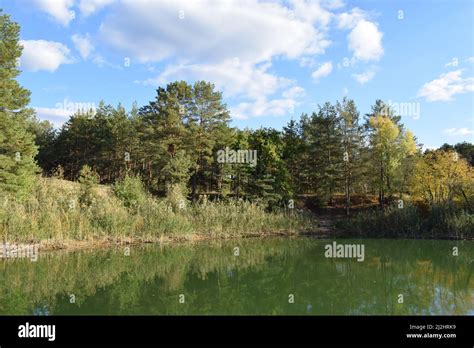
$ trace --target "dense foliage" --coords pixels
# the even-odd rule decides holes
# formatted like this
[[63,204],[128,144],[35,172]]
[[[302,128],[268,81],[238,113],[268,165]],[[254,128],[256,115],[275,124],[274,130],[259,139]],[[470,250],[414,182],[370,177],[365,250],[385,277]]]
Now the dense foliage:
[[[135,104],[129,112],[121,105],[114,107],[102,101],[97,108],[75,112],[60,129],[55,129],[49,122],[36,120],[32,109],[28,109],[29,91],[21,87],[15,79],[19,73],[16,62],[22,50],[19,44],[19,26],[0,13],[0,204],[12,198],[20,205],[9,213],[21,215],[31,202],[42,206],[45,196],[36,197],[33,192],[39,166],[45,175],[80,182],[80,192],[75,196],[81,209],[96,208],[95,215],[108,207],[97,207],[98,199],[94,193],[97,184],[112,184],[114,196],[128,214],[139,214],[153,197],[165,197],[173,210],[191,203],[205,203],[209,200],[234,204],[234,200],[255,204],[269,211],[292,208],[305,196],[310,195],[315,206],[333,205],[335,196],[343,194],[345,212],[349,214],[355,197],[377,196],[380,209],[396,206],[400,209],[412,202],[417,208],[419,217],[432,213],[436,206],[449,206],[468,214],[466,229],[472,228],[473,192],[473,144],[461,143],[453,146],[445,144],[438,150],[422,151],[413,134],[401,122],[401,118],[383,101],[378,99],[363,119],[354,101],[346,98],[333,104],[327,101],[310,114],[302,114],[299,120],[292,119],[282,131],[270,128],[250,129],[237,129],[230,126],[231,115],[219,92],[211,82],[197,81],[192,85],[184,81],[178,81],[156,89],[156,98],[140,108]],[[62,217],[63,201],[50,204]],[[374,219],[388,219],[388,213],[382,211]],[[12,227],[11,222],[2,221],[7,231]],[[105,219],[121,220],[116,216]]]

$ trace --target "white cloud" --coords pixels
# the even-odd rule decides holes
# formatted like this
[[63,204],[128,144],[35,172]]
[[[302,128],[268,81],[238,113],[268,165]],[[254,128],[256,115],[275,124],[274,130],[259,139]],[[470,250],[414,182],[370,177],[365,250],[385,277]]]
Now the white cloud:
[[316,62],[316,60],[312,57],[301,57],[299,61],[299,65],[302,67],[306,67],[313,68],[317,65]]
[[295,82],[276,73],[271,67],[272,61],[277,58],[295,60],[302,66],[312,67],[314,79],[329,75],[333,68],[332,62],[327,62],[317,68],[315,57],[324,53],[331,42],[328,38],[329,25],[337,18],[333,10],[344,6],[340,0],[290,0],[283,2],[252,0],[232,0],[222,1],[202,0],[198,2],[181,0],[173,1],[161,1],[143,0],[139,1],[121,1],[110,8],[99,28],[98,37],[107,46],[138,63],[172,62],[155,77],[137,82],[156,86],[180,79],[190,82],[203,79],[214,83],[233,104],[234,117],[276,116],[291,112],[305,92]]
[[185,80],[208,80],[212,82],[229,97],[244,96],[255,99],[262,95],[269,95],[274,93],[279,89],[287,87],[291,84],[291,80],[273,75],[267,72],[271,64],[266,64],[254,66],[248,63],[244,64],[231,59],[219,64],[185,64],[168,66],[159,76],[141,82],[148,85],[158,85],[165,84],[172,81],[184,79]]
[[261,2],[256,0],[230,0],[213,2],[205,1],[194,2],[190,1],[129,1],[118,4],[100,26],[100,34],[105,42],[125,55],[135,58],[141,62],[150,62],[161,61],[168,58],[196,62],[220,62],[237,56],[241,61],[253,64],[270,60],[273,56],[283,56],[293,59],[303,56],[323,53],[330,43],[326,36],[326,27],[331,14],[312,2],[295,2],[293,10],[278,3]]
[[79,34],[73,34],[71,38],[76,48],[79,52],[81,56],[83,59],[87,59],[93,51],[94,47],[90,39],[90,35],[88,33],[84,36],[83,36]]
[[[230,108],[232,117],[242,119],[251,117],[268,116],[281,116],[292,112],[298,103],[298,99],[305,95],[304,88],[295,85],[293,81],[283,77],[279,77],[269,73],[268,69],[272,66],[268,63],[258,65],[242,64],[232,59],[219,64],[209,64],[173,65],[169,66],[156,77],[148,80],[136,82],[148,85],[162,85],[171,81],[184,79],[189,81],[204,80],[212,81],[218,90],[223,91],[225,98],[240,98],[246,100]],[[275,95],[280,95],[280,97],[271,97]]]
[[55,127],[59,127],[66,122],[73,113],[67,110],[60,108],[34,107],[38,119],[50,121]]
[[382,42],[383,33],[379,32],[378,24],[370,20],[370,15],[369,13],[358,8],[354,8],[349,12],[340,13],[337,17],[337,27],[340,29],[347,29],[351,30],[348,36],[348,47],[349,49],[357,60],[366,61],[378,61],[384,52]]
[[343,96],[347,96],[349,93],[349,89],[345,87],[342,89],[342,94]]
[[461,136],[474,135],[474,130],[470,129],[463,127],[465,128],[452,128],[446,129],[445,128],[444,133],[450,136]]
[[247,119],[251,117],[277,116],[282,116],[293,113],[295,107],[299,104],[294,99],[290,98],[280,98],[269,100],[265,97],[261,97],[253,102],[244,102],[239,104],[235,107],[231,107],[230,110],[232,116],[237,119]]
[[116,0],[81,0],[79,4],[79,11],[80,9],[82,15],[87,17],[91,15],[105,7],[113,3]]
[[418,92],[417,97],[424,97],[428,102],[439,101],[449,101],[453,100],[453,96],[457,94],[462,94],[474,91],[474,78],[472,77],[464,78],[461,76],[464,70],[463,69],[459,69],[441,75],[436,79],[424,84]]
[[352,77],[360,84],[364,84],[373,79],[375,75],[375,68],[371,67],[373,68],[370,68],[366,71],[359,74],[352,74]]
[[353,8],[350,12],[346,12],[342,13],[337,16],[337,27],[340,29],[352,29],[362,20],[366,19],[369,15],[364,11],[358,8]]
[[312,77],[317,80],[318,80],[322,77],[328,76],[332,71],[333,67],[331,60],[320,65],[320,67],[312,73]]
[[305,89],[299,86],[294,86],[287,90],[282,93],[282,96],[285,98],[294,99],[302,97],[305,95]]
[[304,20],[304,21],[312,23],[316,23],[324,27],[328,25],[332,18],[333,14],[322,6],[321,6],[320,2],[312,0],[291,0],[292,10],[295,18]]
[[41,10],[49,15],[50,17],[64,26],[67,26],[75,17],[75,12],[71,9],[74,4],[74,0],[34,0],[34,4]]
[[382,45],[382,38],[383,34],[379,31],[377,25],[372,22],[364,20],[360,20],[348,36],[349,48],[353,53],[355,58],[364,61],[379,60],[384,52]]
[[325,8],[332,9],[337,9],[345,6],[344,2],[341,0],[322,0],[322,4]]
[[54,72],[60,65],[74,62],[70,56],[70,51],[66,46],[61,43],[57,42],[41,40],[20,40],[20,43],[23,47],[23,52],[20,60],[21,68],[33,72],[43,70]]

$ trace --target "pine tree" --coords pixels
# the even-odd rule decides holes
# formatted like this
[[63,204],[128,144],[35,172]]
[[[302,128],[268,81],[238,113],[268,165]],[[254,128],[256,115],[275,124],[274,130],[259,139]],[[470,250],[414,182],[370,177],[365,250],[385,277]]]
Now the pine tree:
[[230,117],[227,107],[222,101],[222,93],[215,90],[215,85],[204,81],[197,81],[193,87],[193,99],[190,111],[190,116],[187,120],[188,138],[188,147],[194,166],[194,172],[191,178],[192,197],[195,201],[199,188],[208,191],[212,188],[205,184],[212,181],[212,167],[214,160],[214,153],[220,145],[226,143],[226,139]]
[[303,142],[301,125],[292,119],[283,129],[282,139],[283,141],[283,150],[282,159],[285,163],[286,170],[288,174],[288,179],[291,193],[301,192],[302,172],[304,157],[303,159],[304,149],[304,144]]
[[37,148],[34,142],[34,136],[28,129],[28,120],[33,116],[33,110],[26,108],[29,102],[30,92],[20,86],[15,79],[20,73],[17,67],[17,62],[21,55],[23,49],[19,44],[19,34],[20,28],[18,24],[11,21],[9,16],[4,14],[0,11],[0,191],[9,192],[20,198],[25,196],[32,189],[38,169],[35,162],[35,157],[37,153]]
[[193,99],[193,88],[184,81],[167,84],[166,88],[158,87],[155,100],[139,110],[140,124],[140,141],[142,145],[141,155],[143,156],[143,165],[142,169],[146,183],[151,188],[165,194],[170,183],[165,181],[168,176],[161,173],[162,170],[175,155],[177,153],[182,150],[186,150],[186,144],[189,134],[185,126],[186,120],[190,118],[190,112]]
[[334,194],[341,185],[343,165],[343,146],[336,107],[327,102],[322,106],[320,106],[317,114],[313,113],[309,126],[309,146],[310,161],[313,171],[310,175],[311,181],[311,186],[318,194],[323,199],[331,203]]
[[353,100],[348,100],[344,98],[341,103],[337,103],[337,107],[340,131],[342,136],[343,145],[344,181],[345,203],[346,214],[349,215],[349,211],[351,202],[351,193],[354,183],[358,176],[357,169],[359,168],[361,161],[361,151],[363,144],[363,139],[362,126],[359,125],[359,113]]

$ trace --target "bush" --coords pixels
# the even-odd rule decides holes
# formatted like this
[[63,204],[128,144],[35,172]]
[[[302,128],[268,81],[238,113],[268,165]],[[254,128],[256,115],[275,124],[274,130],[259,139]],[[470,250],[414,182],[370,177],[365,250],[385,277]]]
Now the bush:
[[424,230],[429,232],[434,236],[458,238],[465,238],[472,237],[474,232],[474,216],[467,211],[460,209],[453,204],[437,204],[432,207],[430,214],[424,225]]
[[383,211],[377,210],[362,212],[351,218],[337,222],[335,225],[349,235],[361,235],[371,237],[389,237],[434,238],[448,238],[453,239],[472,238],[474,229],[474,216],[468,212],[452,204],[436,205],[430,208],[422,207],[421,209],[414,205],[408,204],[402,209],[392,206]]
[[124,206],[133,211],[136,212],[140,206],[144,204],[147,199],[147,193],[144,187],[142,180],[138,176],[134,176],[126,175],[124,178],[116,182],[113,187],[113,191],[115,195],[124,205]]
[[94,189],[99,182],[99,178],[97,173],[91,169],[88,165],[82,166],[79,176],[79,182],[81,185],[81,190],[79,198],[79,202],[80,202],[82,206],[89,207],[95,202],[96,197]]

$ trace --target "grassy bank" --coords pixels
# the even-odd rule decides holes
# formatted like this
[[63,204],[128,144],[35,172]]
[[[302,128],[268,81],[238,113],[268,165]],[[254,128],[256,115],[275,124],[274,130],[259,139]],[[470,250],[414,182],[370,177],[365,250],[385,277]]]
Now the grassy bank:
[[350,236],[358,236],[374,238],[419,238],[442,239],[474,239],[474,215],[463,209],[452,204],[436,205],[424,209],[411,204],[400,209],[396,206],[392,206],[384,210],[375,209],[363,211],[350,218],[337,220],[336,227],[341,230],[343,235]]
[[88,188],[83,185],[62,180],[41,178],[34,192],[26,200],[21,202],[4,198],[0,204],[0,241],[11,243],[39,243],[60,247],[76,243],[83,244],[127,242],[131,243],[170,240],[186,240],[214,238],[230,238],[286,234],[290,235],[309,232],[316,230],[315,220],[306,215],[292,211],[282,211],[270,213],[258,205],[240,201],[218,202],[203,202],[192,204],[180,200],[176,197],[158,199],[147,194],[139,188],[133,186],[133,182],[123,183],[114,187],[98,186]]

